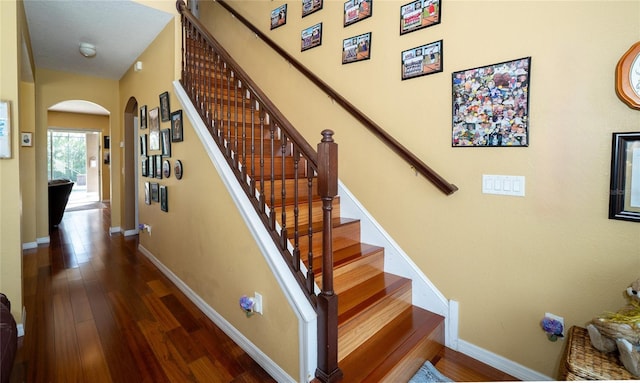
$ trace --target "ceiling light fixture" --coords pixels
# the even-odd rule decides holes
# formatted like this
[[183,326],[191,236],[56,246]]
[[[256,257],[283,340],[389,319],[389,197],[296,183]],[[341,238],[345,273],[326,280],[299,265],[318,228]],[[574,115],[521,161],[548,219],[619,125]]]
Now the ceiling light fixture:
[[81,44],[80,42],[79,50],[80,52],[83,56],[88,58],[93,57],[96,55],[96,49],[94,45],[89,43],[83,42]]

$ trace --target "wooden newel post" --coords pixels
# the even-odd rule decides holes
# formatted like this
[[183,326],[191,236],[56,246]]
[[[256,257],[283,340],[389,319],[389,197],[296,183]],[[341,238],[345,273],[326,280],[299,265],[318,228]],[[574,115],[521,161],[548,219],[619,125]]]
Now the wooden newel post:
[[343,375],[338,366],[338,297],[333,290],[333,262],[332,239],[332,202],[338,191],[338,146],[333,139],[333,131],[325,129],[322,133],[323,138],[318,145],[318,192],[322,200],[323,211],[322,264],[322,281],[321,292],[318,296],[318,364],[315,377],[324,382],[335,382],[341,380]]

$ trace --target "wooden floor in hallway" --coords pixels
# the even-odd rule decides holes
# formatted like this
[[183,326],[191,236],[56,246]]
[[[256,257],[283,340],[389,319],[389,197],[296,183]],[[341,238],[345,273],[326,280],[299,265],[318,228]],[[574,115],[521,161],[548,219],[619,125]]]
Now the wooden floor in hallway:
[[61,225],[50,233],[50,245],[23,252],[24,304],[26,311],[25,336],[21,338],[10,382],[153,382],[271,382],[275,381],[248,355],[217,327],[170,281],[138,250],[138,236],[109,235],[110,212],[108,208],[65,212]]

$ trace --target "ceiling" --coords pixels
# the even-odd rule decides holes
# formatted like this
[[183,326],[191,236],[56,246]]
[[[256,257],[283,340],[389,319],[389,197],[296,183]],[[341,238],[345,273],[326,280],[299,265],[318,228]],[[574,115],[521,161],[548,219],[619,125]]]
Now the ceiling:
[[[151,8],[130,0],[24,0],[24,4],[35,67],[110,79],[119,80],[175,15]],[[70,100],[69,105],[58,105],[56,110],[101,114],[109,114],[104,109],[94,104],[86,103],[81,100]],[[79,51],[80,42],[88,42],[96,47],[97,54],[91,58],[84,57]]]

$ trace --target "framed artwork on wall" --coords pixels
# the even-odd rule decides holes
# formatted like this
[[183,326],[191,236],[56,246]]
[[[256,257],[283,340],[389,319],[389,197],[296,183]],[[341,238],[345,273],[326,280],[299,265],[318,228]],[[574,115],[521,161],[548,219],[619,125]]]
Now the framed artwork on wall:
[[155,176],[155,156],[147,156],[146,160],[147,160],[148,169],[147,176],[151,178],[154,178]]
[[170,108],[169,93],[165,91],[159,96],[160,105],[161,121],[165,122],[170,120]]
[[416,0],[401,6],[400,11],[400,35],[416,31],[425,28],[436,25],[440,23],[441,9],[441,0]]
[[159,202],[159,184],[154,182],[155,183],[150,183],[151,197],[151,201],[155,202]]
[[140,129],[146,129],[147,127],[147,107],[146,105],[142,105],[140,109]]
[[272,9],[270,21],[271,25],[270,29],[272,30],[286,24],[287,10],[287,4],[285,4],[273,10]]
[[342,64],[350,63],[369,59],[371,50],[371,32],[369,32],[364,34],[348,38],[343,40],[342,60]]
[[147,134],[143,134],[139,136],[140,142],[140,155],[142,156],[146,156],[148,152],[147,151]]
[[177,110],[171,114],[171,142],[179,142],[183,141],[183,131],[182,114],[182,110]]
[[322,9],[323,5],[323,0],[302,0],[302,18]]
[[453,116],[452,121],[452,147],[527,147],[529,142],[529,83],[531,56],[518,59],[476,68],[453,72],[452,79]]
[[141,176],[146,177],[148,176],[148,160],[146,156],[142,156],[141,159]]
[[322,22],[305,29],[301,33],[301,52],[321,45],[322,41]]
[[157,107],[152,109],[148,111],[149,125],[149,150],[160,150],[160,129],[159,112],[159,108]]
[[150,205],[151,203],[151,195],[150,184],[149,182],[145,182],[144,184],[145,190],[144,189],[145,195],[145,204]]
[[170,157],[171,155],[171,133],[170,129],[162,129],[161,131],[162,153],[162,157]]
[[174,172],[176,179],[180,180],[183,176],[183,166],[181,161],[180,160],[176,160],[174,166]]
[[29,147],[33,146],[33,142],[32,133],[30,132],[21,132],[21,136],[20,140],[21,146],[25,147]]
[[442,40],[441,40],[406,50],[401,53],[401,76],[402,80],[405,80],[436,73],[443,71],[443,51]]
[[344,27],[354,24],[367,18],[372,16],[372,0],[350,0],[344,3]]
[[168,189],[166,185],[160,185],[159,189],[160,199],[160,206],[162,211],[167,212],[168,212]]
[[154,155],[154,159],[155,163],[154,167],[155,171],[155,178],[162,179],[162,155]]
[[623,133],[613,133],[610,190],[609,213],[609,218],[612,219],[640,222],[640,132],[627,132]]
[[165,159],[162,164],[163,177],[165,178],[169,178],[171,173],[171,169],[170,162],[169,160]]

